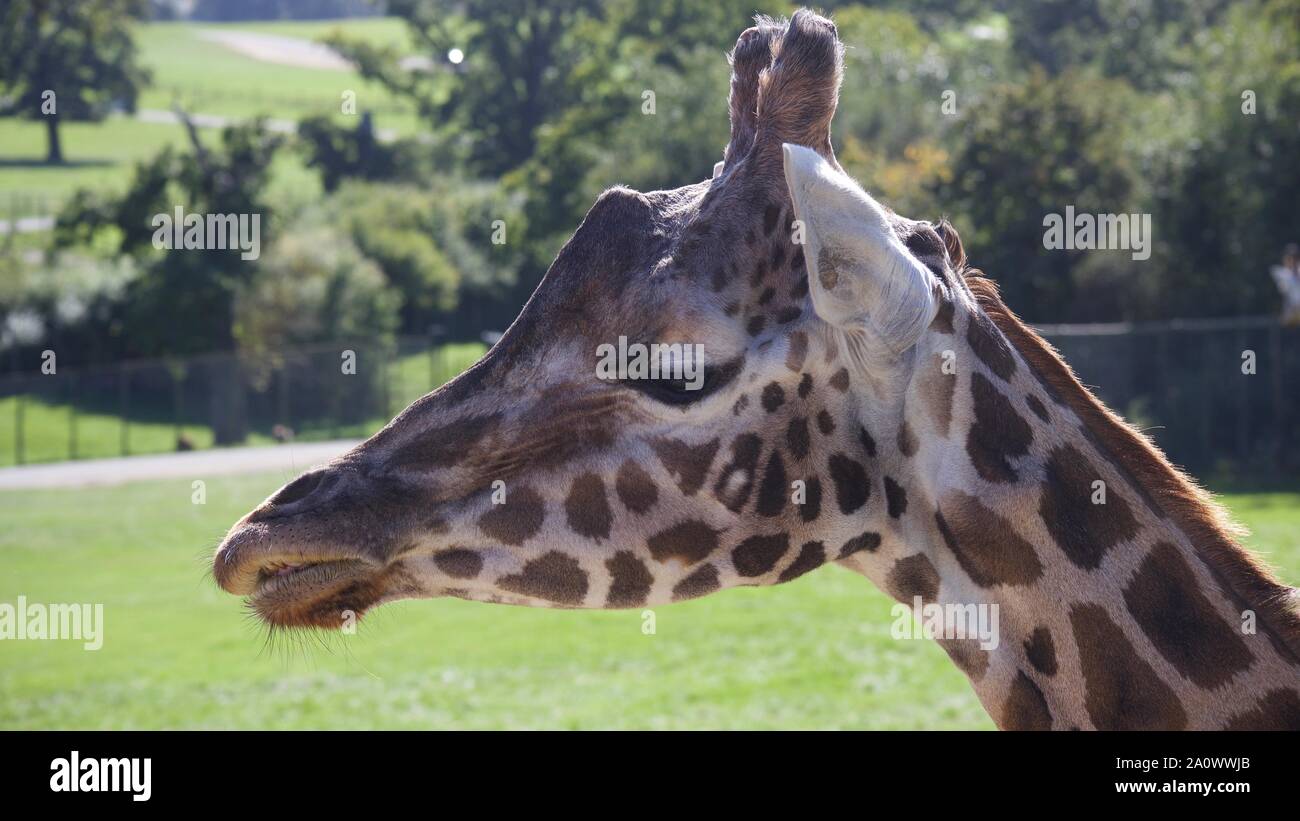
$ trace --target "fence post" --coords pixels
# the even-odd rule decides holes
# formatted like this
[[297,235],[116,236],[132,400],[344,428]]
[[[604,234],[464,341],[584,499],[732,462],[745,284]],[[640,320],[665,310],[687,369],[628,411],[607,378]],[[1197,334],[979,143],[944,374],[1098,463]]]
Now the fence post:
[[20,393],[16,395],[15,412],[15,460],[16,464],[21,465],[25,463],[24,432],[24,407],[25,393]]
[[77,410],[76,373],[68,375],[69,435],[68,451],[70,460],[76,459],[78,447],[77,426],[78,408]]
[[127,374],[127,367],[124,363],[118,368],[119,378],[118,383],[119,403],[119,417],[121,421],[120,432],[120,448],[122,457],[129,455],[129,423],[128,419],[129,399],[129,386]]

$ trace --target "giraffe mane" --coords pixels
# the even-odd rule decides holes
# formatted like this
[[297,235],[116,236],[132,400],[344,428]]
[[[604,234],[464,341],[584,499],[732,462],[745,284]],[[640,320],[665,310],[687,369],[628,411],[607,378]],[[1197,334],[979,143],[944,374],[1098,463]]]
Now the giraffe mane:
[[1053,346],[1011,311],[1001,299],[996,282],[966,265],[963,253],[958,271],[978,304],[1021,355],[1053,402],[1074,412],[1083,423],[1083,433],[1104,457],[1121,473],[1158,518],[1171,520],[1188,538],[1199,558],[1226,593],[1244,609],[1259,608],[1260,621],[1293,662],[1300,664],[1300,592],[1279,581],[1271,569],[1236,541],[1247,533],[1207,491],[1174,465],[1150,439],[1127,423],[1086,388]]

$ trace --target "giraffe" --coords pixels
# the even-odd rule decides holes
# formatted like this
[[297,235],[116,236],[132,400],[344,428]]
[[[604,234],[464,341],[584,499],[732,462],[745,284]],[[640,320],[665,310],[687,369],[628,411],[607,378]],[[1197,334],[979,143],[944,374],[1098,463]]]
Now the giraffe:
[[[994,283],[970,265],[952,225],[903,218],[881,206],[839,168],[829,138],[841,80],[843,47],[831,21],[802,9],[786,22],[759,16],[731,51],[730,139],[711,179],[669,191],[607,190],[560,252],[517,320],[482,360],[449,384],[413,403],[371,438],[340,458],[287,484],[234,525],[213,556],[214,577],[272,626],[333,628],[389,600],[438,596],[542,607],[638,608],[700,597],[728,587],[781,584],[832,563],[859,573],[901,602],[995,606],[1000,616],[996,647],[958,636],[938,639],[999,727],[1015,729],[1300,728],[1300,608],[1297,596],[1235,542],[1237,531],[1211,499],[1085,389],[1053,350],[1002,303]],[[705,367],[698,387],[674,378],[603,380],[596,377],[597,349],[619,339],[703,346]]]

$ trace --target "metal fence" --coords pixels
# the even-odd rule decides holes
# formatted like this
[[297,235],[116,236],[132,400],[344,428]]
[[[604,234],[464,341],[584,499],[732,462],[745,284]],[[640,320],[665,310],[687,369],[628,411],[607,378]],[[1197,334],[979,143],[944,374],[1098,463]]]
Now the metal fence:
[[170,360],[129,361],[105,367],[67,369],[56,367],[53,373],[23,373],[0,377],[0,465],[6,465],[184,450],[225,445],[368,436],[411,401],[454,377],[482,353],[482,345],[435,345],[425,338],[402,338],[393,343],[345,342],[258,356],[218,354]]
[[[435,345],[427,338],[403,338],[392,344],[340,343],[262,357],[215,355],[178,360],[129,362],[108,367],[0,377],[0,465],[154,452],[232,444],[369,435],[405,405],[468,367],[483,347]],[[1078,374],[1106,403],[1153,438],[1175,462],[1201,472],[1230,472],[1260,475],[1300,472],[1300,437],[1292,431],[1300,421],[1300,329],[1283,327],[1275,319],[1261,317],[1131,324],[1039,327]],[[343,352],[355,352],[355,373],[344,372]]]

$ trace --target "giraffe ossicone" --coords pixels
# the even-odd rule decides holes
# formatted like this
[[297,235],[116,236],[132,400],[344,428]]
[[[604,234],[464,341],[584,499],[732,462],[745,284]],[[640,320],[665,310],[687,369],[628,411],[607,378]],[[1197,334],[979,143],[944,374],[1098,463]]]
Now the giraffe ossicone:
[[[997,608],[998,640],[939,638],[998,725],[1011,729],[1300,728],[1300,619],[1296,595],[1238,545],[1217,507],[1149,443],[1091,397],[1051,348],[1005,308],[992,282],[970,268],[952,225],[904,219],[879,205],[837,166],[829,135],[840,84],[843,48],[831,21],[802,10],[786,22],[759,17],[731,52],[731,138],[711,179],[665,192],[612,188],[601,196],[561,251],[519,317],[481,361],[452,382],[418,400],[352,452],[289,483],[233,526],[214,556],[214,577],[273,626],[334,628],[392,599],[446,596],[535,607],[637,608],[707,595],[730,586],[783,584],[832,562],[862,574],[899,601]],[[622,338],[641,344],[700,345],[706,367],[697,391],[677,380],[598,378],[598,351]],[[1093,503],[1098,480],[1106,486],[1105,505]]]

